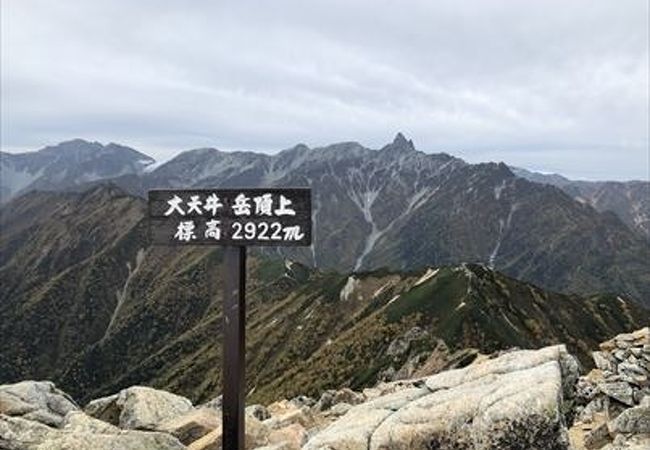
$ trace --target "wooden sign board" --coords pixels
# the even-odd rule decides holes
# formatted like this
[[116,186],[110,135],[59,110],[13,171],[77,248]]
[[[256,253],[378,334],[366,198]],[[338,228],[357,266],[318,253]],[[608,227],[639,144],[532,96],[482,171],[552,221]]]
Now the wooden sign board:
[[223,380],[222,448],[230,450],[245,450],[245,334],[246,246],[308,246],[312,243],[311,192],[309,188],[276,188],[270,189],[256,188],[249,189],[153,190],[149,192],[148,200],[149,216],[149,231],[151,243],[155,245],[224,245],[223,284],[223,317],[222,328],[224,337],[222,375]]
[[311,193],[309,188],[281,188],[263,189],[248,189],[157,190],[149,191],[149,232],[152,243],[160,245],[219,245],[242,246],[309,246],[311,242]]

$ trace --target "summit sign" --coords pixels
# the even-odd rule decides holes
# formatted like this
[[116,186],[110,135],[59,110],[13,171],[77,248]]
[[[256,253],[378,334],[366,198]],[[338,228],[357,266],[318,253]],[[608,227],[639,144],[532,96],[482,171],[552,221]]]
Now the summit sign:
[[247,246],[308,246],[312,243],[311,192],[309,188],[254,188],[250,189],[150,190],[148,196],[149,235],[152,244],[169,246],[200,245],[223,246],[222,280],[223,284],[222,326],[223,340],[222,384],[222,443],[214,442],[216,447],[232,450],[245,450],[245,394],[246,390],[245,367],[246,265]]
[[153,190],[149,192],[149,233],[153,244],[166,245],[299,246],[307,246],[311,244],[311,201],[310,190],[305,188],[277,189],[256,189],[175,190]]

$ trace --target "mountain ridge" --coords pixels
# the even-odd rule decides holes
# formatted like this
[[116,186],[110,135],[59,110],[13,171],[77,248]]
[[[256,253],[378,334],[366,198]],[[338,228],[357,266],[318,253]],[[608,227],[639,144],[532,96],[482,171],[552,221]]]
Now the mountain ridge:
[[60,190],[85,184],[96,180],[107,179],[129,173],[141,174],[147,166],[154,163],[154,159],[132,148],[113,143],[104,145],[97,142],[91,142],[81,139],[73,139],[32,152],[16,153],[0,152],[0,204],[22,193],[37,189]]
[[589,204],[601,212],[608,211],[613,212],[631,228],[650,240],[650,181],[646,180],[612,181],[598,181],[572,180],[558,174],[543,174],[513,167],[513,171],[516,175],[535,182],[553,185],[560,188],[578,201]]
[[465,262],[483,262],[518,278],[564,292],[590,292],[615,291],[632,296],[643,303],[650,301],[650,279],[646,260],[650,258],[650,243],[627,225],[606,212],[599,212],[584,201],[579,201],[564,189],[527,181],[513,173],[505,163],[469,164],[445,153],[429,154],[417,150],[411,141],[399,133],[392,142],[378,150],[369,149],[354,141],[313,149],[300,145],[273,155],[250,152],[225,152],[215,149],[202,149],[185,152],[150,171],[129,174],[69,187],[77,191],[110,181],[130,193],[142,197],[152,188],[296,186],[310,186],[313,193],[314,243],[311,248],[277,250],[285,257],[320,268],[348,271],[387,267],[400,270],[435,265]]
[[[8,282],[0,292],[0,338],[5,344],[0,355],[1,383],[28,378],[51,378],[78,398],[92,397],[140,383],[171,389],[195,399],[206,399],[220,390],[221,273],[221,249],[150,247],[146,239],[146,202],[114,186],[101,186],[84,193],[34,192],[13,200],[0,209],[7,232],[0,235],[0,277]],[[443,338],[457,351],[471,346],[487,352],[518,345],[534,347],[565,341],[585,360],[585,351],[607,336],[646,326],[650,313],[627,296],[618,294],[572,295],[560,294],[517,280],[480,264],[450,265],[399,271],[385,269],[350,273],[319,270],[252,250],[248,270],[248,348],[249,386],[261,401],[276,393],[307,393],[345,384],[358,388],[405,371]],[[324,378],[309,375],[326,366],[332,375]],[[397,351],[404,339],[410,343],[405,351]]]

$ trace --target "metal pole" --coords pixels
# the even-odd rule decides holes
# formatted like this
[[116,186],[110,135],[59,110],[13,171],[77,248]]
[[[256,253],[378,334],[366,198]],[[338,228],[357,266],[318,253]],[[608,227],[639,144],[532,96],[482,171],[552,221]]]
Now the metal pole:
[[224,250],[224,278],[223,329],[224,334],[223,349],[222,395],[223,403],[222,426],[222,449],[227,450],[244,450],[245,446],[244,438],[245,434],[244,412],[245,408],[245,295],[246,272],[246,246],[226,246]]

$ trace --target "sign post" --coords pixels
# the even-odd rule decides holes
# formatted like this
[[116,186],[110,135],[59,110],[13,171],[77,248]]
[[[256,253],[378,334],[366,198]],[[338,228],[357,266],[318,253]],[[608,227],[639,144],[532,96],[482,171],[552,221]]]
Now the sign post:
[[245,431],[244,415],[245,405],[245,330],[246,246],[307,246],[311,244],[311,191],[306,188],[276,188],[256,189],[230,189],[150,190],[148,198],[149,220],[149,235],[153,245],[224,245],[223,290],[223,360],[222,383],[223,407],[222,422],[222,448],[230,450],[243,450]]
[[[223,448],[244,449],[245,375],[245,299],[246,269],[246,246],[226,246],[224,250],[224,268],[223,335],[222,398],[222,438],[224,443]],[[232,443],[228,447],[225,443]]]

